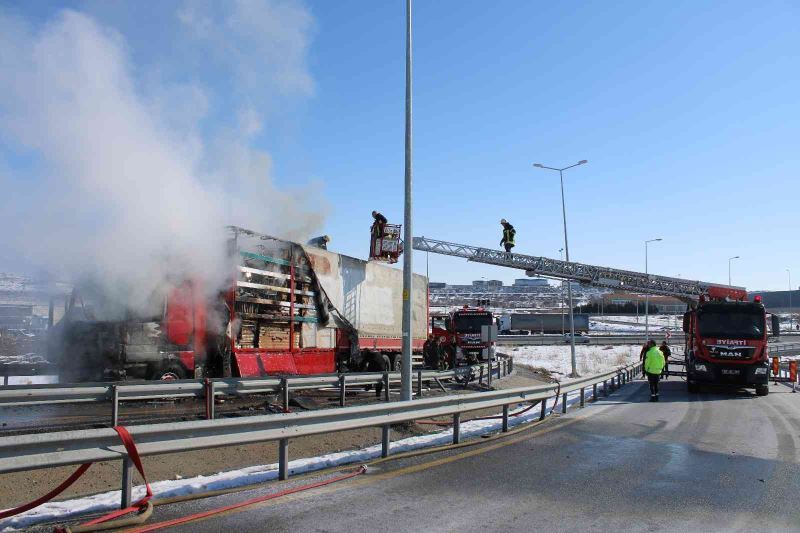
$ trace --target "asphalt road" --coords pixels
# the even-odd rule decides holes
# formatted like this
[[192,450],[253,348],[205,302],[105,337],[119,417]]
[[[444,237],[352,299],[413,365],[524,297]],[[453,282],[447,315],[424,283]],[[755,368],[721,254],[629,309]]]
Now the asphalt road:
[[[662,402],[649,404],[645,382],[634,382],[602,401],[552,419],[528,431],[473,447],[379,464],[363,476],[172,528],[178,531],[500,531],[752,531],[800,531],[800,453],[800,396],[782,385],[771,386],[770,396],[759,398],[749,391],[709,391],[689,396],[682,381],[674,379],[662,384]],[[149,524],[238,502],[300,483],[308,483],[332,474],[326,474],[240,493],[158,507]]]

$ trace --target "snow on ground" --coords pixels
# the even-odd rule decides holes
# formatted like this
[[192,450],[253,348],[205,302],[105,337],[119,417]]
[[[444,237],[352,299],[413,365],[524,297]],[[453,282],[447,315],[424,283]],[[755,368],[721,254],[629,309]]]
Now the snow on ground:
[[[576,345],[576,359],[578,372],[582,375],[587,375],[605,372],[612,369],[638,360],[640,350],[640,346],[616,346]],[[538,369],[543,369],[553,374],[568,375],[571,371],[571,353],[569,345],[553,345],[551,346],[523,346],[517,347],[510,351],[509,355],[513,356],[515,365],[519,364]]]
[[9,376],[7,385],[23,385],[46,384],[55,384],[59,383],[58,375],[35,375],[33,376]]
[[[277,479],[278,473],[278,463],[273,463],[224,472],[213,475],[154,482],[151,486],[156,499],[161,499],[262,483]],[[119,508],[120,491],[111,491],[77,499],[47,503],[32,510],[0,522],[0,531],[8,531],[30,527],[38,523],[62,521],[88,513],[109,512]],[[381,448],[379,444],[356,450],[332,453],[317,457],[293,460],[289,464],[290,475],[295,475],[347,464],[363,463],[381,456]],[[447,429],[436,433],[403,439],[391,443],[391,453],[395,454],[427,447],[446,445],[452,442],[452,429]],[[468,421],[461,424],[461,436],[466,439],[501,430],[501,419]],[[537,407],[517,416],[512,416],[529,406],[521,403],[511,414],[508,425],[512,427],[538,420],[541,412]],[[145,495],[145,486],[136,486],[133,492],[133,501],[137,501]],[[579,403],[579,390],[568,394],[567,406]],[[553,413],[553,399],[547,401],[548,415]],[[592,388],[586,390],[586,398],[592,397]]]
[[[595,332],[645,332],[645,319],[644,315],[640,315],[637,322],[637,316],[615,315],[592,315],[590,318],[590,331]],[[682,317],[674,315],[650,315],[649,320],[649,324],[651,331],[679,330],[682,326]]]

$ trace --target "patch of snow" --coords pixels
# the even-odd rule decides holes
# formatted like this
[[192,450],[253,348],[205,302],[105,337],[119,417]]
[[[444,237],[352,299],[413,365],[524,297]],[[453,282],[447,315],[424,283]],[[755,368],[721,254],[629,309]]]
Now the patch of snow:
[[[583,375],[602,373],[623,365],[638,361],[640,346],[620,346],[576,345],[576,360],[578,372]],[[514,359],[514,363],[536,368],[540,368],[554,374],[568,375],[571,371],[571,351],[569,345],[552,345],[550,346],[523,346],[515,347],[510,353]]]

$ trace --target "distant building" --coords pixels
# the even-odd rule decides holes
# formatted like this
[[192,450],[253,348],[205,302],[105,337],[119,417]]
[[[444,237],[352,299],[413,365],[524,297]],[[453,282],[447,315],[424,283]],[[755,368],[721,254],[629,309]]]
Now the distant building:
[[473,288],[491,290],[495,290],[499,289],[503,287],[503,282],[500,280],[474,280],[472,283]]
[[447,284],[443,282],[429,282],[428,287],[432,290],[443,289],[447,288]]
[[766,308],[771,310],[776,309],[783,309],[788,310],[790,306],[794,309],[800,308],[800,290],[793,290],[791,291],[758,291],[748,293],[748,297],[751,301],[755,296],[761,296],[763,304]]
[[547,279],[541,278],[520,278],[514,280],[514,287],[548,287],[549,283]]

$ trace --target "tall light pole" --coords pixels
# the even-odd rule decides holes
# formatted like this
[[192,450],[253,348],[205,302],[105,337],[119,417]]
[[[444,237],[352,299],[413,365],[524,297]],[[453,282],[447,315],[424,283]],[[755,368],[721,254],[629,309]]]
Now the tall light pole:
[[[532,165],[535,167],[559,172],[561,189],[562,209],[564,235],[566,258],[566,262],[569,263],[569,254],[566,216],[564,192],[563,177],[563,171],[589,162],[586,160],[582,160],[577,163],[563,168],[558,168],[548,167],[538,163]],[[571,361],[571,377],[578,377],[576,365],[575,344],[574,316],[571,286],[571,282],[567,280],[570,331]]]
[[[649,286],[646,292],[645,315],[645,320],[646,340],[650,341],[649,332]],[[661,238],[655,238],[657,239],[645,240],[645,266],[646,276],[649,283],[648,258],[648,244],[652,242],[658,242],[664,240]]]
[[789,330],[791,333],[793,326],[792,303],[792,291],[791,274],[790,269],[787,268],[786,271],[788,275],[789,291],[788,297],[789,299],[789,313],[790,323]]
[[738,259],[741,257],[739,256],[735,256],[728,259],[728,269],[729,287],[733,286],[732,285],[731,278],[731,264],[732,260]]
[[[565,324],[564,303],[563,299],[564,293],[564,282],[562,279],[560,290],[560,303],[562,319],[562,337],[565,332]],[[560,254],[560,258],[563,262],[563,256],[564,248],[559,249]]]
[[405,195],[404,218],[404,238],[405,248],[403,268],[402,319],[401,400],[409,402],[412,398],[412,343],[413,339],[412,324],[412,312],[411,301],[413,272],[412,267],[413,250],[411,244],[413,239],[412,226],[412,23],[411,0],[406,0],[406,82],[405,105]]

